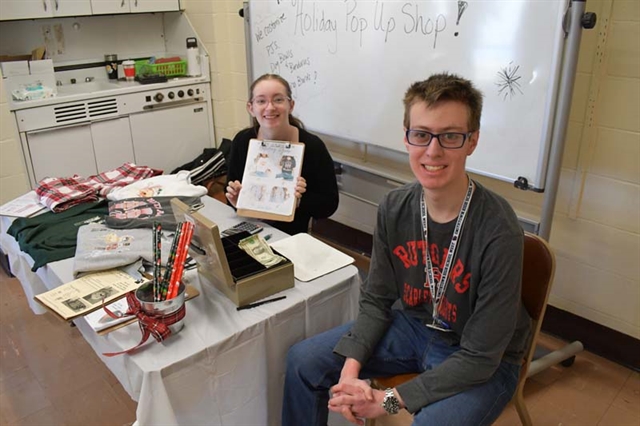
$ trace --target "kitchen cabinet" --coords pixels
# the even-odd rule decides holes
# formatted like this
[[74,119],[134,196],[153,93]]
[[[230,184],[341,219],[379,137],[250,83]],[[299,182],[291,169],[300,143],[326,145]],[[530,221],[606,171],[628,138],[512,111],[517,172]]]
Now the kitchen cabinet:
[[154,12],[169,11],[179,11],[179,0],[91,0],[92,10],[94,15],[99,14],[132,13]]
[[36,182],[46,177],[69,177],[75,174],[86,177],[97,174],[97,170],[94,150],[91,141],[91,130],[89,124],[85,124],[40,131],[29,132],[27,135],[29,152]]
[[69,177],[75,174],[86,177],[105,171],[112,170],[127,162],[135,162],[128,117],[114,119],[45,130],[26,132],[28,150],[31,158],[31,166],[36,183],[45,177]]
[[130,9],[129,0],[91,0],[92,12],[94,15],[99,14],[108,14],[125,13],[129,13]]
[[175,11],[179,10],[179,0],[129,0],[131,9],[131,12],[141,13],[145,12],[168,11]]
[[91,0],[49,0],[51,4],[52,15],[53,17],[74,16],[91,15]]
[[135,114],[129,117],[135,155],[137,163],[147,165],[164,170],[165,174],[170,173],[175,168],[192,160],[202,153],[203,149],[211,146],[211,138],[209,127],[207,102],[202,101],[194,103]]
[[127,162],[134,162],[134,154],[128,117],[123,117],[119,118],[91,123],[91,136],[93,144],[96,165],[98,172],[113,170]]
[[91,15],[91,0],[1,0],[0,5],[0,20],[32,19],[71,16],[76,16]]
[[0,5],[0,20],[28,19],[29,18],[44,18],[52,16],[50,0],[1,0]]
[[180,10],[179,0],[0,0],[0,21],[6,20],[32,19],[71,16],[84,16],[106,14],[137,13],[176,11]]

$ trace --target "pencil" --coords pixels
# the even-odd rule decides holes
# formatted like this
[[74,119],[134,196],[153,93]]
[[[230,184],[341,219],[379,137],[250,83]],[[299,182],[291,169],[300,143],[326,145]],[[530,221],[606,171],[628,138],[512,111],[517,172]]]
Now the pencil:
[[153,227],[154,270],[153,284],[154,296],[154,301],[159,301],[159,293],[161,281],[161,270],[160,272],[161,264],[161,224],[158,222],[154,222]]
[[183,229],[182,234],[184,235],[184,239],[181,237],[176,258],[176,263],[174,267],[170,281],[168,294],[167,296],[167,300],[171,299],[177,296],[184,269],[184,264],[188,254],[188,250],[193,233],[194,227],[192,223],[186,222],[184,226],[187,229]]
[[170,251],[164,276],[161,283],[160,292],[160,301],[165,300],[168,289],[170,279],[175,261],[176,253],[178,246],[179,240],[181,236],[182,228],[184,222],[180,222],[177,226],[176,230]]

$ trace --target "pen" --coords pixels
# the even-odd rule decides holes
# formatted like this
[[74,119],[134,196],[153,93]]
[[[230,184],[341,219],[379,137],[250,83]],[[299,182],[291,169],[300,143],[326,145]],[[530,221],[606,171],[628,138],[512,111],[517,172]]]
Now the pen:
[[237,311],[254,308],[268,303],[277,301],[282,300],[286,298],[286,294],[285,296],[276,297],[274,298],[250,304],[248,304],[237,307]]
[[206,251],[201,247],[197,245],[193,242],[190,243],[190,248],[200,255],[206,255]]
[[265,241],[268,241],[272,236],[272,234],[268,234],[263,237]]

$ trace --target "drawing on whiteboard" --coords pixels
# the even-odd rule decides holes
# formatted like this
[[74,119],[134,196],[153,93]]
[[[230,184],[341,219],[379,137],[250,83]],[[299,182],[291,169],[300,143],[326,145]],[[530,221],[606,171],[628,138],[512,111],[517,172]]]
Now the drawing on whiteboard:
[[[458,13],[457,17],[456,26],[458,26],[461,18],[465,11],[468,5],[468,2],[462,0],[458,0],[457,5],[458,3]],[[460,34],[456,31],[453,35],[457,37]]]
[[498,82],[494,83],[499,87],[498,94],[503,96],[503,100],[506,100],[507,96],[509,96],[511,100],[518,93],[523,94],[519,80],[522,78],[518,75],[519,65],[515,66],[512,66],[513,62],[510,62],[508,67],[503,68],[498,73]]

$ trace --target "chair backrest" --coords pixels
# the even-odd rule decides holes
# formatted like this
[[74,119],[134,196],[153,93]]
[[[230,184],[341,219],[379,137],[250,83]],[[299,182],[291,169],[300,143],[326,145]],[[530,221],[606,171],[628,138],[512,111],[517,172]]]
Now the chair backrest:
[[541,327],[555,271],[555,256],[553,251],[546,241],[537,235],[525,233],[521,293],[522,301],[532,320],[532,328],[527,351],[524,358],[518,387],[516,392],[521,396],[530,365],[535,352],[536,341]]
[[555,257],[553,252],[549,245],[541,238],[533,234],[525,233],[522,278],[522,301],[529,314],[534,321],[538,321],[543,317],[549,293],[555,270]]

